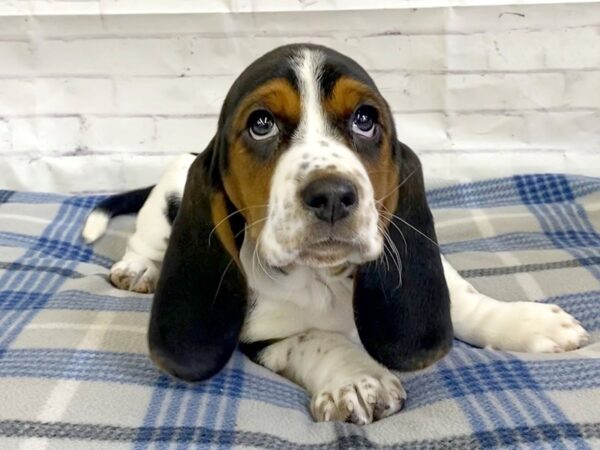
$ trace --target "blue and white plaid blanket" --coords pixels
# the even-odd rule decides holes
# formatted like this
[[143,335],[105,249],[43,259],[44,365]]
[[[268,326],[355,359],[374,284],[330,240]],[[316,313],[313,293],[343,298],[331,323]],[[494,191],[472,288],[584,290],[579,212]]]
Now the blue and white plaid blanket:
[[0,449],[112,449],[265,448],[282,449],[377,448],[422,449],[533,448],[583,449],[600,448],[600,179],[559,175],[527,175],[436,189],[429,192],[442,249],[452,263],[482,292],[509,301],[526,299],[557,303],[580,320],[592,334],[590,346],[567,354],[529,355],[478,349],[459,342],[447,358],[424,371],[402,375],[409,396],[405,410],[392,417],[362,428],[342,423],[315,424],[308,413],[308,397],[302,389],[236,354],[225,370],[211,381],[192,386],[170,380],[154,368],[147,356],[145,335],[151,296],[123,292],[112,287],[105,276],[112,261],[119,257],[133,224],[131,217],[114,220],[108,235],[93,248],[83,244],[78,234],[89,210],[99,200],[99,196],[76,196],[0,191]]

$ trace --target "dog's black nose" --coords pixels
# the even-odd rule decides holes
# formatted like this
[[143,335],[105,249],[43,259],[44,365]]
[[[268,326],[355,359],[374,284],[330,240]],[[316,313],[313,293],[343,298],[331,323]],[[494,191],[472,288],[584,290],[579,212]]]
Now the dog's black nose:
[[352,210],[358,205],[358,197],[355,185],[349,181],[339,177],[331,176],[317,179],[309,183],[301,192],[301,197],[306,208],[313,213],[319,219],[333,224],[349,215]]

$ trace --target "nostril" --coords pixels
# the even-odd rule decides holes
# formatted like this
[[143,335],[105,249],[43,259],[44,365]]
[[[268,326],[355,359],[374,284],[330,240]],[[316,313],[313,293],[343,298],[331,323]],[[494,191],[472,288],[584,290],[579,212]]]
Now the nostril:
[[327,206],[329,200],[327,195],[323,194],[320,195],[316,194],[317,195],[308,196],[308,197],[305,201],[306,205],[311,208],[322,208]]
[[344,194],[340,197],[340,201],[341,205],[347,208],[351,207],[356,204],[357,197],[356,196],[356,192],[353,190]]

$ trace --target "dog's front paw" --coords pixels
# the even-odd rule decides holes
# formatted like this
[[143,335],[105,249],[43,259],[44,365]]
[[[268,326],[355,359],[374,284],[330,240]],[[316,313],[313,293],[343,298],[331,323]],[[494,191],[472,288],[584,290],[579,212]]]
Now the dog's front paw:
[[364,425],[388,416],[397,412],[403,407],[406,398],[406,394],[398,378],[383,367],[379,373],[361,373],[350,376],[339,375],[332,380],[320,391],[313,396],[311,403],[311,411],[316,421],[345,421],[360,425]]
[[154,292],[159,273],[158,269],[153,262],[145,258],[140,257],[139,259],[122,260],[114,264],[111,268],[109,278],[113,285],[120,289],[132,291],[140,293],[152,293]]
[[491,344],[495,348],[503,350],[529,352],[562,352],[577,349],[588,341],[589,335],[576,319],[556,305],[527,302],[517,302],[504,304],[503,308],[498,317],[499,325],[505,328],[501,333],[501,337],[497,343]]

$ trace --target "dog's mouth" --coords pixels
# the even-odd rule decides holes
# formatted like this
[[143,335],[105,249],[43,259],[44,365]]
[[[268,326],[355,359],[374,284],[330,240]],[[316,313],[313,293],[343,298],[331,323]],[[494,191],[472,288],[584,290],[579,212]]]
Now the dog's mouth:
[[328,237],[309,242],[305,245],[305,249],[309,250],[322,251],[330,251],[342,248],[352,247],[356,247],[356,242],[347,239],[343,239],[332,237]]
[[317,267],[326,267],[338,265],[347,262],[353,254],[360,251],[360,245],[355,241],[331,237],[314,240],[303,245],[299,253],[299,260],[302,264]]

